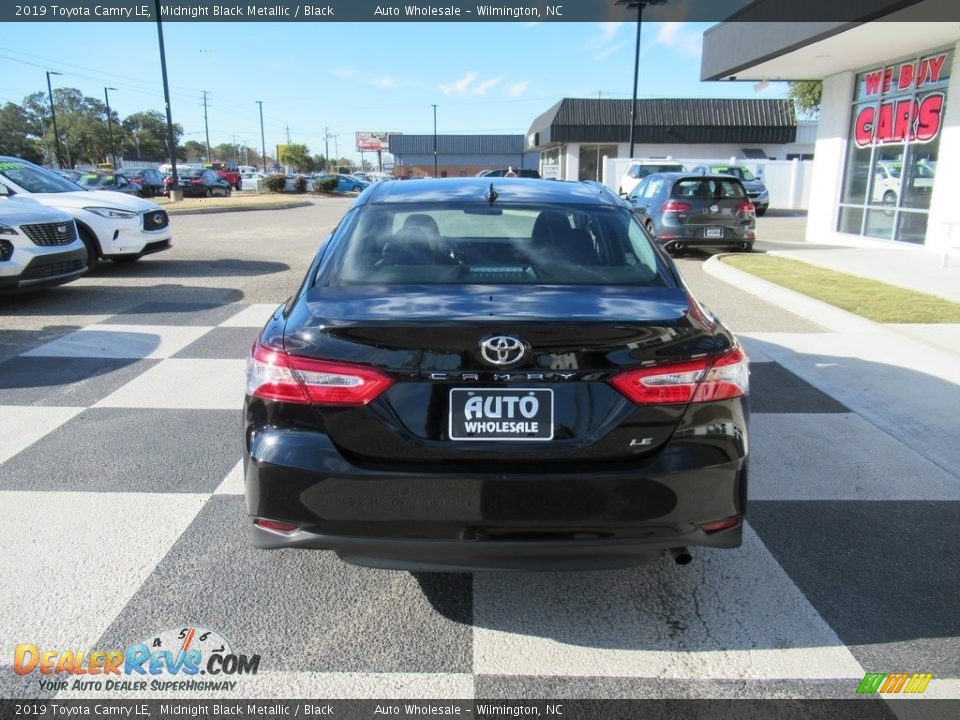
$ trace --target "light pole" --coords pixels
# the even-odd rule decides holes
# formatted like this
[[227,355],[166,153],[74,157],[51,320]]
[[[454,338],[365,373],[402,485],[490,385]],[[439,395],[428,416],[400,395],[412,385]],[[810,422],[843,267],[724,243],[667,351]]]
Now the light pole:
[[640,47],[642,20],[642,11],[645,6],[666,4],[667,0],[617,0],[615,4],[624,6],[628,8],[637,8],[635,60],[632,100],[630,112],[629,151],[629,157],[633,158],[635,142],[635,116],[636,110]]
[[117,167],[112,130],[112,120],[108,91],[112,90],[116,91],[118,88],[110,87],[104,87],[108,124],[108,130],[110,154],[113,168],[116,172]]
[[262,153],[262,159],[263,171],[266,175],[266,162],[265,139],[263,119],[263,107],[262,109],[263,102],[258,100],[259,101],[255,101],[259,106],[260,121],[261,129]]
[[437,105],[432,103],[433,113],[433,144],[434,166],[434,178],[438,178],[438,156],[437,133]]
[[161,66],[162,81],[164,94],[167,125],[167,139],[171,165],[171,177],[172,183],[170,191],[170,197],[172,201],[179,201],[183,197],[178,185],[178,176],[176,164],[176,142],[173,127],[169,88],[165,56],[165,48],[163,36],[161,16],[161,0],[154,0]]
[[51,75],[62,75],[62,73],[53,71],[46,71],[46,76],[48,87],[48,92],[54,136],[55,136],[56,152],[57,165],[58,169],[62,169],[62,155],[58,131],[56,121],[56,117],[52,92]]

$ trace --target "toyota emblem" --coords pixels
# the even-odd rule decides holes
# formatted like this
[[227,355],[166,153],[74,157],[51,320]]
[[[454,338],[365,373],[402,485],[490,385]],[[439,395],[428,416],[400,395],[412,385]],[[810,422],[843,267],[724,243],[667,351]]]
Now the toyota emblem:
[[480,352],[483,359],[491,365],[498,367],[513,365],[521,361],[526,353],[526,344],[518,338],[513,336],[499,335],[486,338],[480,342]]

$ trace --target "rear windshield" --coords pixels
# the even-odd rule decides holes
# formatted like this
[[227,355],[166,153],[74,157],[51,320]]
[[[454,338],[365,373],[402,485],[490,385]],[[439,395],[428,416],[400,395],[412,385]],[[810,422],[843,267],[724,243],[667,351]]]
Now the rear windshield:
[[672,193],[673,198],[711,199],[742,198],[746,195],[743,187],[737,180],[709,179],[703,179],[690,178],[680,180],[675,184]]
[[612,284],[658,287],[673,286],[645,234],[632,214],[624,208],[586,207],[547,208],[511,205],[502,207],[406,204],[402,206],[376,206],[363,208],[338,243],[327,280],[332,285],[433,284],[603,285]]

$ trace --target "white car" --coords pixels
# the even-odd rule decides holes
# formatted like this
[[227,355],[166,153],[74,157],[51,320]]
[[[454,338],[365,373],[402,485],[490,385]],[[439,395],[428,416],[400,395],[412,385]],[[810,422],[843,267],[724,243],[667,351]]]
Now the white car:
[[74,218],[80,238],[86,249],[86,266],[92,272],[103,258],[121,262],[132,262],[145,255],[170,249],[172,235],[167,214],[159,205],[137,197],[109,191],[88,191],[51,171],[24,160],[0,155],[0,195],[25,195],[43,205],[64,211]]
[[25,197],[0,197],[0,291],[11,291],[58,285],[72,281],[85,272],[85,247],[79,239],[74,221],[68,214],[42,205]]
[[684,172],[685,168],[681,163],[666,159],[632,160],[619,180],[618,193],[622,196],[627,196],[647,176],[655,173],[668,172]]

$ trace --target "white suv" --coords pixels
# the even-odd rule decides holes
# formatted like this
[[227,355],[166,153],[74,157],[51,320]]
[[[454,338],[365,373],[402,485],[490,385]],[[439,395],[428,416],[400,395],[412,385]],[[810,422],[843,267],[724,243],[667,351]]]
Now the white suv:
[[116,192],[104,191],[88,191],[51,171],[24,160],[0,155],[0,195],[27,195],[38,203],[64,211],[74,218],[80,238],[86,249],[86,265],[91,272],[103,258],[121,262],[132,262],[145,255],[171,248],[171,232],[167,213],[156,204],[140,198]]
[[632,160],[619,180],[618,193],[622,196],[629,195],[642,179],[654,173],[669,172],[685,172],[685,167],[680,163],[672,160],[660,159]]
[[57,285],[72,281],[85,272],[85,247],[78,237],[76,226],[72,218],[65,213],[42,205],[26,198],[11,197],[0,199],[0,291],[11,291]]

